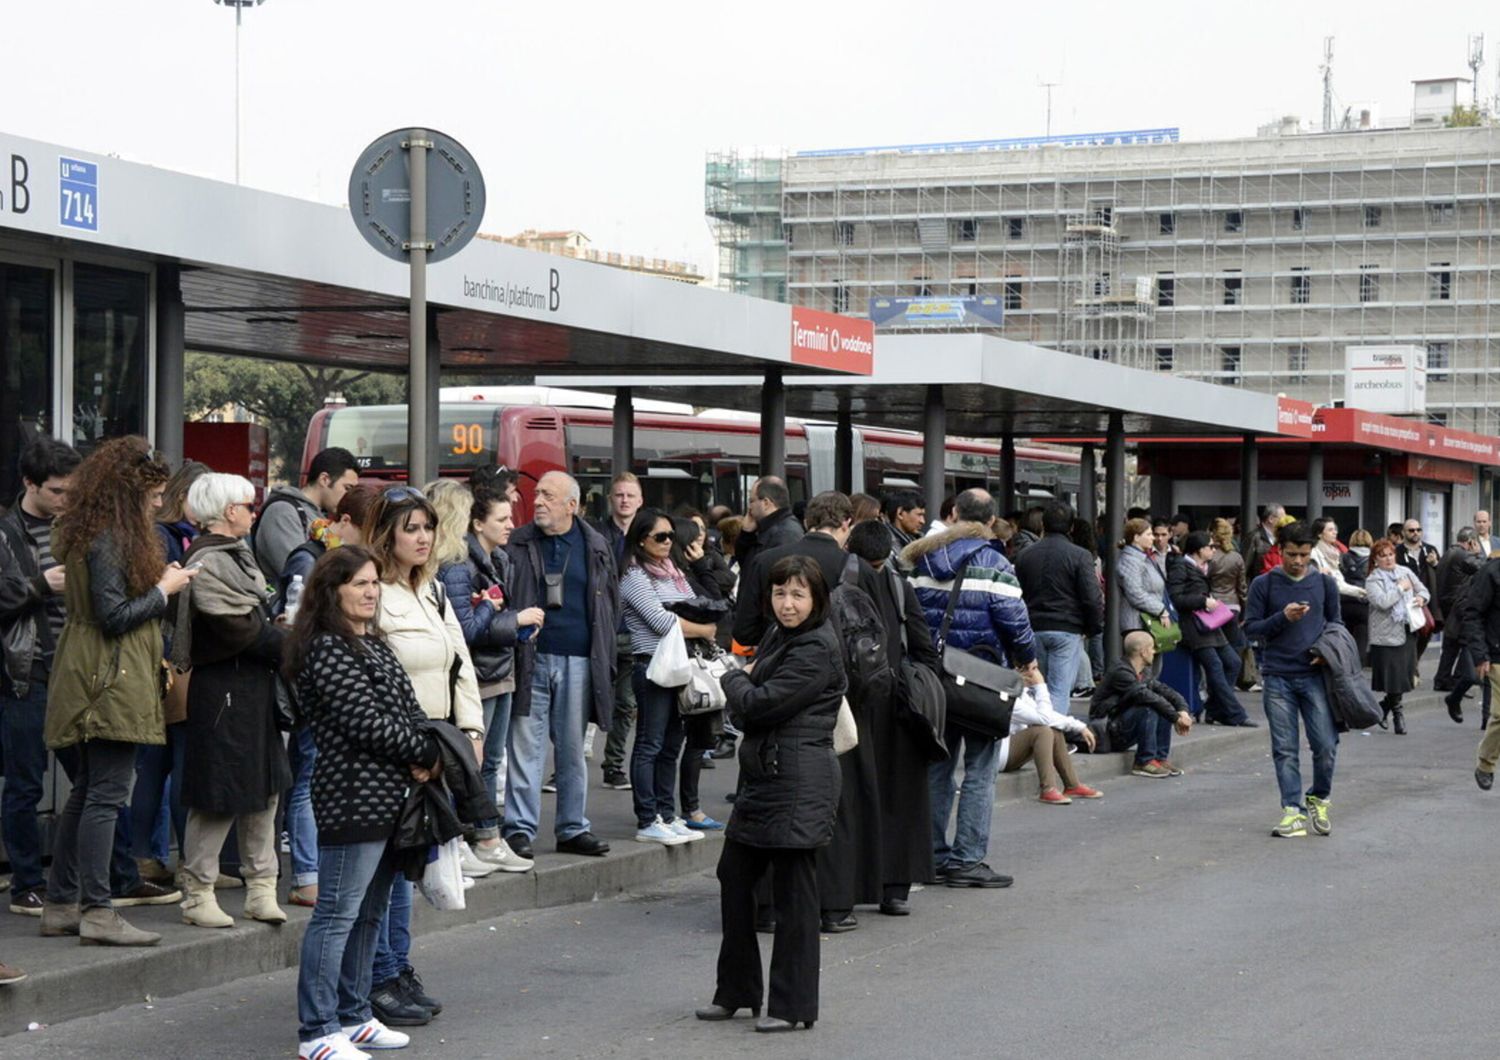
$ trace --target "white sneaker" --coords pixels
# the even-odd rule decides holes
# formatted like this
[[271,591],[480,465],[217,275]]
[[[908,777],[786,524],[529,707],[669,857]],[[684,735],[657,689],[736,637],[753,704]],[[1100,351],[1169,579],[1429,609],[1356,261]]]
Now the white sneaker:
[[498,866],[480,858],[476,855],[466,842],[460,841],[460,857],[461,871],[464,876],[474,878],[482,878],[496,871]]
[[651,824],[635,833],[636,842],[653,843],[669,846],[680,845],[691,841],[685,837],[678,834],[671,828],[658,816]]
[[687,841],[694,841],[704,839],[704,833],[691,829],[682,818],[675,817],[669,822],[665,822],[667,828]]
[[342,1032],[299,1043],[298,1060],[370,1060],[369,1054],[364,1052],[353,1045],[346,1034]]
[[410,1044],[410,1036],[387,1027],[377,1019],[373,1017],[361,1025],[341,1028],[349,1040],[355,1047],[375,1050],[404,1048]]
[[476,880],[474,878],[467,876],[462,876],[463,884],[463,889],[466,891],[472,888],[476,884]]
[[529,871],[534,867],[534,860],[523,858],[513,852],[502,837],[496,845],[487,847],[481,844],[472,850],[477,858],[496,867],[503,872],[519,873]]

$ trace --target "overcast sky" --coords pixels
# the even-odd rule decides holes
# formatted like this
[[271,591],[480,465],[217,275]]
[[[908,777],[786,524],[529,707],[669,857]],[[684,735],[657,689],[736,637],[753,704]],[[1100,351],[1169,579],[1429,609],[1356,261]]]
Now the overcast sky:
[[[1255,4],[1058,0],[1046,6],[997,0],[986,3],[780,2],[499,3],[493,0],[271,0],[243,16],[243,183],[334,204],[344,203],[350,166],[366,143],[391,128],[420,122],[459,138],[477,157],[489,187],[484,231],[510,233],[526,228],[581,228],[600,248],[686,260],[708,269],[715,251],[702,214],[704,152],[723,147],[815,148],[1039,135],[1046,119],[1042,81],[1054,81],[1054,133],[1179,126],[1186,140],[1252,135],[1257,125],[1284,114],[1320,117],[1322,37],[1335,35],[1334,87],[1340,105],[1374,100],[1387,121],[1409,112],[1412,78],[1467,76],[1467,36],[1484,32],[1491,57],[1481,75],[1481,96],[1494,97],[1500,60],[1500,12],[1493,3],[1447,0],[1432,4],[1263,0]],[[209,0],[4,0],[0,26],[0,131],[226,180],[233,180],[234,15]]]

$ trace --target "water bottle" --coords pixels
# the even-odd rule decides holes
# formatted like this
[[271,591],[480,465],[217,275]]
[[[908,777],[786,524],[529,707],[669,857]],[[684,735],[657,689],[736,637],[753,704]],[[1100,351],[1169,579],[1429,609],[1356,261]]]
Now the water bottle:
[[283,616],[287,625],[294,624],[304,586],[302,575],[298,574],[293,576],[286,593],[283,611]]

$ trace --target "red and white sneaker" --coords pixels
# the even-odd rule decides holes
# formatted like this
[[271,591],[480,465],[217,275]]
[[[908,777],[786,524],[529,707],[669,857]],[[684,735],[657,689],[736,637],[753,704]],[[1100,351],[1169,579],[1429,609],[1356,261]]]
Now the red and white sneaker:
[[377,1019],[373,1017],[361,1025],[341,1028],[352,1044],[359,1049],[380,1050],[405,1048],[410,1042],[410,1036],[387,1027]]
[[1098,799],[1104,797],[1102,792],[1085,784],[1081,784],[1065,789],[1063,794],[1072,798],[1083,799]]
[[1046,788],[1041,791],[1039,797],[1039,801],[1046,804],[1065,805],[1071,803],[1072,799],[1065,794],[1058,791],[1052,788]]
[[298,1060],[370,1060],[370,1055],[355,1047],[343,1032],[325,1036],[309,1041],[299,1043]]

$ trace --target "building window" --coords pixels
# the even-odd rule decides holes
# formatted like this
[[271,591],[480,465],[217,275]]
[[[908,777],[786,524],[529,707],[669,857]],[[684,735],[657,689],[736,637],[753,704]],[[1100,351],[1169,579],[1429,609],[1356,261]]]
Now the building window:
[[1101,272],[1096,275],[1092,281],[1091,289],[1093,297],[1104,297],[1109,295],[1111,291],[1112,282],[1112,274],[1109,272]]
[[1293,267],[1293,274],[1290,279],[1290,300],[1293,305],[1305,305],[1310,303],[1311,286],[1310,279],[1306,267]]
[[1449,412],[1445,410],[1430,410],[1427,414],[1427,422],[1430,424],[1445,427],[1449,425]]
[[967,295],[971,297],[977,296],[978,290],[978,283],[972,280],[966,284],[960,285],[962,287],[966,290]]
[[1019,239],[1024,237],[1025,225],[1025,219],[1021,217],[1011,217],[1007,219],[1007,229],[1008,237],[1012,239]]
[[1450,300],[1452,296],[1452,279],[1451,262],[1438,262],[1430,264],[1429,271],[1429,300]]
[[915,285],[913,292],[915,297],[932,297],[933,291],[927,277],[914,277]]
[[1456,218],[1456,204],[1449,202],[1429,204],[1429,222],[1434,226],[1445,226],[1452,225]]
[[1223,305],[1238,305],[1242,303],[1243,285],[1243,279],[1235,270],[1232,275],[1227,275],[1223,280]]
[[1287,355],[1288,381],[1296,383],[1305,382],[1309,359],[1308,348],[1304,345],[1295,345],[1288,348]]
[[840,245],[852,245],[854,241],[854,223],[845,221],[841,221],[835,223],[835,242]]
[[955,222],[954,229],[954,241],[959,242],[974,242],[978,239],[979,221],[972,219],[963,219]]
[[1222,377],[1220,381],[1226,385],[1237,386],[1241,383],[1241,347],[1220,347],[1220,366]]
[[1111,227],[1113,223],[1113,207],[1110,205],[1099,205],[1094,207],[1093,212],[1093,223],[1103,227]]
[[1156,372],[1172,372],[1174,364],[1174,351],[1172,346],[1157,346],[1154,351],[1154,360]]
[[1379,267],[1371,264],[1360,265],[1359,286],[1359,302],[1364,303],[1371,303],[1379,300],[1379,278],[1375,271]]
[[832,310],[836,313],[842,313],[848,311],[849,299],[849,290],[847,284],[839,283],[834,286],[832,294]]
[[787,247],[791,247],[795,244],[793,236],[794,230],[791,225],[783,225],[782,228],[784,242]]
[[103,439],[144,432],[146,403],[148,278],[146,274],[79,263],[75,268],[74,328],[75,336],[73,401],[74,411],[74,446],[85,451]]
[[1426,344],[1427,356],[1427,378],[1429,382],[1444,381],[1450,379],[1451,359],[1451,342],[1445,341],[1433,341]]
[[1159,215],[1159,234],[1168,235],[1175,234],[1176,228],[1176,220],[1175,213],[1169,212],[1164,212]]
[[8,505],[23,490],[17,464],[21,448],[32,438],[52,432],[54,323],[53,318],[54,273],[49,270],[0,263],[0,378],[5,382],[0,388],[0,496]]
[[1291,215],[1291,228],[1295,231],[1300,231],[1304,229],[1305,225],[1305,217],[1303,208],[1292,208]]
[[1164,275],[1158,275],[1157,282],[1157,306],[1162,307],[1175,307],[1175,277],[1169,274]]
[[1364,228],[1377,228],[1381,226],[1382,220],[1382,208],[1378,206],[1370,206],[1368,205],[1364,207]]
[[1238,233],[1243,232],[1244,226],[1244,216],[1243,211],[1237,210],[1225,211],[1224,218],[1224,231],[1228,233]]
[[1006,280],[1004,286],[1004,309],[1009,310],[1019,310],[1023,308],[1023,289],[1021,280]]
[[1111,359],[1107,350],[1103,347],[1091,347],[1088,352],[1089,357],[1097,361],[1106,361]]

